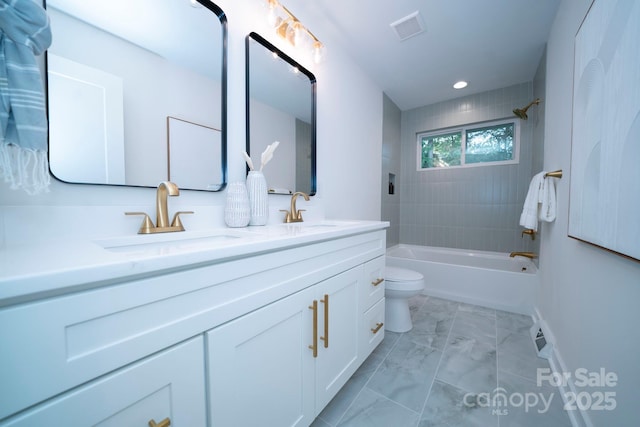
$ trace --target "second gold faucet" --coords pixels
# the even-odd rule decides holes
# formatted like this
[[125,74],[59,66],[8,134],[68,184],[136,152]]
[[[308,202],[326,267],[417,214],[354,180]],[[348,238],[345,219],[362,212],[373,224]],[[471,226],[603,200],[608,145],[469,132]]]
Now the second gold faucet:
[[291,198],[290,211],[282,210],[280,211],[286,213],[285,217],[284,222],[287,223],[303,222],[302,213],[305,210],[296,210],[296,200],[298,196],[302,196],[305,200],[305,201],[309,201],[309,197],[306,193],[302,192],[295,192]]

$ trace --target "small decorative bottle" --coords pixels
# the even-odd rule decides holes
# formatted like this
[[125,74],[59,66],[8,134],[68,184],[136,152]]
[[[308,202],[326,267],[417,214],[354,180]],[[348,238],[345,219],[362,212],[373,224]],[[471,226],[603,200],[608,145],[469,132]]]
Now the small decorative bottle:
[[228,188],[224,216],[225,222],[228,227],[246,227],[249,223],[251,214],[250,209],[250,202],[245,184],[241,182],[231,182]]
[[263,173],[260,171],[249,171],[246,182],[246,185],[249,196],[251,217],[249,225],[265,225],[268,220],[268,213],[269,209],[268,202],[268,193],[266,180]]

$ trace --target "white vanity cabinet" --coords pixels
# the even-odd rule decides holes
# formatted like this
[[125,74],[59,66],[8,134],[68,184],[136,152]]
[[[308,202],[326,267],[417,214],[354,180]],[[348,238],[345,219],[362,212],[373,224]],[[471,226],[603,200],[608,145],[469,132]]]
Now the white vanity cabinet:
[[[380,225],[362,231],[309,238],[294,237],[279,244],[254,244],[244,252],[208,258],[206,252],[192,252],[171,260],[169,268],[165,258],[137,259],[107,266],[113,277],[87,267],[67,276],[73,285],[13,301],[0,299],[0,427],[53,425],[76,426],[147,426],[151,420],[160,425],[167,417],[177,427],[268,425],[309,425],[376,346],[382,334],[372,339],[371,325],[384,310],[383,298],[370,296],[380,291],[372,288],[370,275],[377,276],[376,269],[384,268],[385,234]],[[146,262],[160,269],[135,271]],[[85,281],[92,273],[104,278],[99,281]],[[317,358],[309,346],[317,342]]]
[[207,333],[209,362],[210,418],[215,426],[307,426],[339,390],[358,367],[358,346],[359,314],[358,295],[363,277],[363,268],[359,266],[323,281],[311,287],[219,327]]

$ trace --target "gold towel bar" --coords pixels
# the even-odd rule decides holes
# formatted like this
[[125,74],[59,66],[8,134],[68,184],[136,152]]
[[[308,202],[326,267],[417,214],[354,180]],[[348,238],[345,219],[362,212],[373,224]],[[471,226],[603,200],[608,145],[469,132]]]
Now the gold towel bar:
[[556,170],[558,171],[549,172],[544,175],[544,178],[550,177],[557,178],[562,178],[563,174],[563,171],[561,170]]

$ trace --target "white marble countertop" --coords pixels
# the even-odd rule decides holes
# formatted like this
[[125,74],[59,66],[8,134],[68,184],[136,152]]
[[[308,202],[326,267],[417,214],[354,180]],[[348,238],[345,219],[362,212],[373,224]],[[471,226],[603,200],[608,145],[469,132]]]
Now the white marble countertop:
[[238,258],[383,229],[389,226],[389,222],[373,221],[327,221],[282,224],[241,228],[227,228],[146,235],[115,236],[96,239],[75,239],[34,243],[16,243],[0,249],[0,307],[49,295],[59,294],[72,290],[81,290],[83,285],[116,282],[128,277],[139,276],[196,265],[212,264],[234,258]]

